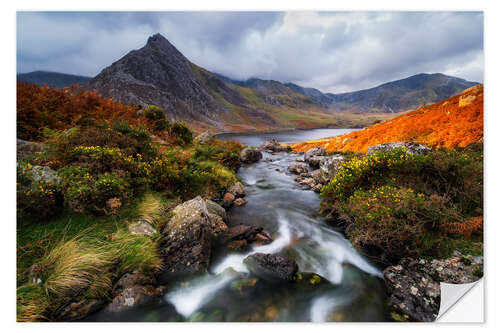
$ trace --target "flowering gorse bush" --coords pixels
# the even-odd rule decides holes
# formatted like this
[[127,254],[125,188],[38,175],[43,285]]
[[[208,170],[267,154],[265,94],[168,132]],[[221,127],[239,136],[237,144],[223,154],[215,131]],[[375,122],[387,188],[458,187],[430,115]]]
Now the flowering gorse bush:
[[422,156],[411,154],[403,147],[390,150],[377,152],[342,162],[338,171],[321,193],[322,201],[322,211],[333,217],[341,217],[344,222],[348,236],[358,248],[376,249],[395,260],[402,256],[412,254],[429,255],[439,250],[443,236],[451,234],[455,230],[470,230],[470,218],[482,214],[483,192],[483,174],[482,147],[472,147],[455,150],[441,149]]

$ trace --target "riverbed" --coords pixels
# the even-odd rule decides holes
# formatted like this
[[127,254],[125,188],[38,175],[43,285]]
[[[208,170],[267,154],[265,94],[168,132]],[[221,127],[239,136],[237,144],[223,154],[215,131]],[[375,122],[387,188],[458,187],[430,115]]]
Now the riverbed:
[[[167,286],[168,291],[159,305],[136,309],[126,313],[110,315],[100,312],[87,319],[94,321],[310,321],[318,322],[331,321],[387,321],[384,308],[385,296],[381,271],[372,263],[356,251],[345,237],[330,226],[318,213],[320,201],[317,193],[299,187],[287,170],[288,166],[303,156],[298,154],[281,153],[273,154],[264,152],[262,160],[256,163],[242,166],[237,174],[245,186],[247,205],[228,209],[229,226],[241,224],[256,225],[264,228],[275,240],[269,244],[250,248],[247,253],[215,253],[209,274]],[[305,280],[294,283],[280,285],[252,284],[256,281],[249,276],[242,259],[254,252],[279,253],[295,260]],[[269,134],[237,135],[221,135],[222,140],[233,139],[247,145],[257,146],[264,141],[273,137],[282,142],[288,142],[317,139],[348,133],[351,129],[319,129]],[[314,278],[316,273],[322,280]]]

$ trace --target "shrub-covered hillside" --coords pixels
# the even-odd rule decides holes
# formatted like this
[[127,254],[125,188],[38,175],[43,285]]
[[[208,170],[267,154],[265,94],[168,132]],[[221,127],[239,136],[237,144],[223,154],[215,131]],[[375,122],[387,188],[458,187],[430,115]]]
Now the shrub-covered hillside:
[[433,148],[447,147],[445,148],[463,147],[471,143],[483,140],[483,85],[478,85],[465,90],[459,95],[437,103],[411,112],[392,119],[366,128],[362,130],[331,138],[292,144],[292,148],[297,151],[306,151],[313,147],[321,146],[329,152],[338,151],[347,151],[366,152],[369,146],[390,142],[405,141],[419,142]]
[[425,257],[447,257],[456,249],[477,254],[482,251],[483,205],[483,153],[482,144],[472,144],[464,148],[435,150],[422,155],[409,153],[405,147],[377,151],[371,154],[354,157],[341,163],[337,172],[321,192],[323,212],[340,219],[346,230],[346,234],[355,246],[376,257],[384,263],[395,263],[404,256]]
[[113,284],[123,273],[140,272],[147,274],[158,272],[163,264],[158,247],[161,240],[157,233],[146,237],[133,234],[128,229],[133,221],[146,221],[157,230],[161,230],[175,204],[199,195],[211,199],[220,198],[228,187],[237,181],[235,171],[239,165],[239,156],[242,146],[238,143],[211,138],[201,143],[195,143],[191,132],[185,124],[168,122],[160,108],[151,106],[141,110],[105,99],[97,94],[73,89],[63,90],[29,84],[18,84],[17,116],[18,120],[18,138],[40,143],[18,141],[18,151],[24,147],[35,147],[32,154],[18,155],[17,168],[17,306],[19,321],[66,319],[61,309],[70,304],[88,304],[87,311],[110,297]]

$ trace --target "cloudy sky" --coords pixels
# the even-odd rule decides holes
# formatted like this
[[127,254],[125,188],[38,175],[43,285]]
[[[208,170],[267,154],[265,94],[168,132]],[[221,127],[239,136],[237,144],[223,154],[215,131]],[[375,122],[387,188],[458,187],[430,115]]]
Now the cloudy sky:
[[369,88],[385,82],[424,72],[429,73],[440,72],[474,81],[483,82],[484,59],[483,54],[483,13],[477,12],[293,12],[56,12],[17,12],[17,72],[45,70],[92,76],[133,49],[142,47],[150,35],[160,32],[191,61],[209,70],[236,79],[255,77],[295,83],[333,93]]

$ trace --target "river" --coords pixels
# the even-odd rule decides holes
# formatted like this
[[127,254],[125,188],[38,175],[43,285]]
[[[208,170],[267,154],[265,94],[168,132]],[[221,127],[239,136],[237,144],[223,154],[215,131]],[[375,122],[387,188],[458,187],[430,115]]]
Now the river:
[[[386,321],[385,298],[382,275],[379,269],[356,251],[345,237],[327,224],[318,213],[320,201],[317,193],[303,189],[295,183],[287,168],[303,155],[283,153],[271,154],[264,152],[262,160],[254,164],[244,165],[237,172],[245,187],[248,204],[228,210],[229,226],[241,224],[251,224],[260,226],[273,236],[274,241],[270,244],[252,248],[245,254],[215,253],[209,274],[170,286],[161,304],[112,315],[100,312],[87,319],[94,321],[311,321],[317,322],[330,321]],[[313,272],[328,280],[317,284],[306,274],[308,281],[281,285],[258,285],[251,287],[255,280],[241,278],[247,271],[242,262],[247,255],[255,252],[280,253],[296,260],[300,272]],[[231,139],[238,140],[243,144],[256,146],[273,136],[283,143],[334,136],[352,131],[351,129],[317,129],[269,134],[235,135],[220,135],[223,140]]]

